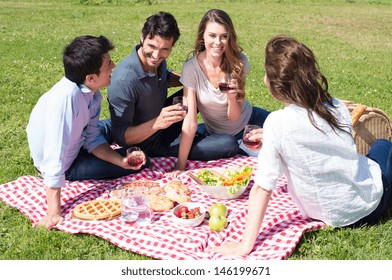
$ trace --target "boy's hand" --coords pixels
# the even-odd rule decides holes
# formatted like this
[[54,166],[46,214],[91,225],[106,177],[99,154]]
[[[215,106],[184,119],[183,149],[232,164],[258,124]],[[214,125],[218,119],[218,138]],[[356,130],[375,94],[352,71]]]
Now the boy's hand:
[[34,228],[41,226],[43,226],[50,230],[59,223],[63,222],[64,219],[65,218],[60,215],[48,215],[44,217],[39,221],[39,222],[34,225]]

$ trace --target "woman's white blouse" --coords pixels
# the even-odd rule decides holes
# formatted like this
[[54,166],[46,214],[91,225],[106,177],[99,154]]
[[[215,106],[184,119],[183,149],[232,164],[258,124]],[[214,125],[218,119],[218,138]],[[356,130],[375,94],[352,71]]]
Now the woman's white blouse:
[[349,225],[370,214],[378,205],[383,192],[381,173],[379,165],[366,157],[357,153],[355,144],[351,135],[352,124],[350,114],[346,106],[335,98],[333,103],[338,107],[334,111],[341,123],[346,124],[348,133],[339,130],[333,131],[329,125],[315,114],[313,114],[315,121],[322,131],[315,128],[311,123],[305,109],[295,105],[290,105],[269,115],[264,125],[263,145],[258,158],[258,169],[255,176],[255,182],[261,187],[268,190],[274,189],[279,176],[285,175],[288,182],[288,190],[304,216],[320,220],[332,226],[344,226]]

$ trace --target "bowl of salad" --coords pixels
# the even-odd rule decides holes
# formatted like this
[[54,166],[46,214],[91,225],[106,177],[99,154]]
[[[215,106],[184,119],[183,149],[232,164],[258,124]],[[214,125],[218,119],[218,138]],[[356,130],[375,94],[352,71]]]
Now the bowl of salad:
[[246,165],[239,168],[222,168],[200,169],[197,173],[191,177],[199,183],[200,188],[205,192],[211,197],[217,199],[236,199],[240,197],[245,191],[250,181],[252,175],[253,169],[252,167]]

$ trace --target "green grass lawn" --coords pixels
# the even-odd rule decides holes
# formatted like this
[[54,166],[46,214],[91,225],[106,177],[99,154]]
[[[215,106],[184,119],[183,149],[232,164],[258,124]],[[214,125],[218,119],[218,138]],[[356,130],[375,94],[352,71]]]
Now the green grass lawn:
[[[176,0],[171,1],[91,0],[41,1],[37,0],[15,1],[0,1],[0,123],[0,184],[15,180],[22,175],[37,175],[30,161],[25,129],[31,111],[38,98],[63,76],[62,50],[74,37],[87,34],[96,35],[103,34],[113,41],[117,48],[110,54],[116,64],[130,52],[138,41],[143,23],[148,16],[161,10],[170,12],[177,18],[181,35],[168,61],[169,66],[180,73],[182,64],[192,49],[198,23],[206,11],[211,8],[221,8],[229,13],[235,25],[240,43],[248,57],[252,68],[247,80],[247,97],[253,104],[273,111],[282,106],[272,99],[263,83],[263,58],[265,45],[271,36],[280,33],[290,34],[307,44],[315,53],[322,71],[329,80],[330,92],[334,96],[383,109],[391,118],[392,112],[392,6],[391,0],[278,0],[198,1]],[[33,259],[80,259],[87,260],[149,259],[121,249],[100,238],[80,234],[74,235],[40,229],[33,229],[29,220],[17,210],[0,202],[0,260]],[[329,229],[305,234],[289,259],[295,260],[332,259],[344,260],[383,259],[392,259],[392,220],[388,219],[378,225],[356,229]],[[103,104],[102,119],[109,116],[106,99]]]

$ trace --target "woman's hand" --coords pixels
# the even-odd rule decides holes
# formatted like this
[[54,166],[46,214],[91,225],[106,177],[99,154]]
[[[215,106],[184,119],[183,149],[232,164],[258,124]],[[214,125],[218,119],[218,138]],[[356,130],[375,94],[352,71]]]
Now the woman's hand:
[[171,177],[178,178],[178,176],[182,174],[184,171],[185,173],[185,168],[183,168],[179,167],[179,163],[177,162],[175,166],[173,171],[171,172],[166,173],[167,177]]
[[177,178],[185,171],[183,170],[172,170],[174,171],[165,173],[166,177],[172,177]]
[[253,142],[257,142],[261,141],[262,143],[263,139],[263,130],[261,127],[260,129],[256,129],[252,130],[248,133],[248,139]]
[[239,89],[237,80],[235,79],[231,79],[229,85],[230,89],[227,93],[228,99],[233,101],[237,99],[238,94],[240,93],[240,89]]
[[251,249],[247,248],[244,244],[236,242],[223,242],[220,246],[209,249],[208,252],[214,252],[219,253],[226,256],[243,256],[249,254],[252,248]]

